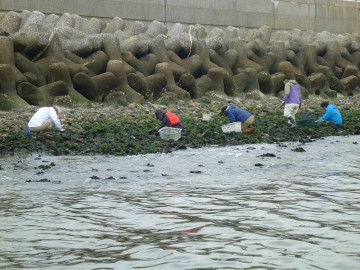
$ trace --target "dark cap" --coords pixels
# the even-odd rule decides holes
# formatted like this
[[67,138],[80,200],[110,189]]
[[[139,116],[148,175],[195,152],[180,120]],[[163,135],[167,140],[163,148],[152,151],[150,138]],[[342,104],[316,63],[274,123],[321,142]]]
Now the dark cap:
[[224,105],[221,109],[221,112],[224,113],[225,113],[225,112],[228,107],[228,105]]

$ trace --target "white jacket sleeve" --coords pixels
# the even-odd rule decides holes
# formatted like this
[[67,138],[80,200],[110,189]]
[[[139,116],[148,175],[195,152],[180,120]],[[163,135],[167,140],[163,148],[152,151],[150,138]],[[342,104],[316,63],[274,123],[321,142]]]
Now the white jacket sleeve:
[[50,112],[50,117],[54,123],[54,124],[60,131],[64,131],[64,130],[62,126],[59,118],[55,110],[56,109],[51,108],[53,109]]

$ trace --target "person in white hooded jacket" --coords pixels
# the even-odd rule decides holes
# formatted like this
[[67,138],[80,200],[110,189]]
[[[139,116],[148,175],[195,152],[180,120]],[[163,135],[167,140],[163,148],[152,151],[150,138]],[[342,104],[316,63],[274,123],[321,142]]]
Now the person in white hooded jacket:
[[59,118],[60,113],[60,109],[58,107],[54,106],[52,107],[42,107],[37,110],[37,111],[32,117],[28,123],[28,128],[30,132],[41,132],[49,130],[55,127],[61,132],[65,131],[64,130],[64,129]]

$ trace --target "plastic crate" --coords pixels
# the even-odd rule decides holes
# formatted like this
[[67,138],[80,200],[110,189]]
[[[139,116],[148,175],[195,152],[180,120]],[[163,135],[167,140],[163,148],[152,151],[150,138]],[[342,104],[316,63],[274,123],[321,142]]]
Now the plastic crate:
[[172,140],[176,141],[181,138],[181,133],[182,129],[178,128],[166,127],[164,127],[160,129],[159,132],[161,139],[166,140]]
[[202,120],[205,121],[210,121],[212,117],[212,115],[210,114],[205,114],[205,112],[202,116]]
[[235,122],[221,126],[221,128],[223,132],[224,133],[237,132],[241,132],[241,122]]

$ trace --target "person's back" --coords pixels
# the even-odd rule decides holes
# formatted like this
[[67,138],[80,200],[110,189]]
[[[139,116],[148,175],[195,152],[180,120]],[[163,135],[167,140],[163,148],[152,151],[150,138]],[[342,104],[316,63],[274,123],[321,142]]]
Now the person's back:
[[253,123],[255,118],[254,117],[251,113],[245,110],[236,107],[232,105],[226,105],[221,108],[221,112],[226,116],[229,118],[230,123],[237,122],[241,122],[241,128],[242,132],[253,132],[256,128],[250,127]]
[[167,111],[166,112],[162,110],[158,109],[155,113],[156,118],[161,121],[161,123],[157,130],[159,130],[164,127],[170,127],[179,128],[183,128],[182,124],[179,117],[175,114],[171,112]]
[[252,114],[247,111],[236,107],[232,105],[229,105],[229,106],[225,112],[225,114],[229,117],[230,123],[234,122],[238,122],[245,123],[246,121]]
[[283,101],[288,104],[298,104],[300,105],[302,100],[301,99],[301,93],[300,88],[296,81],[294,80],[287,80],[285,86],[285,94],[283,98]]

